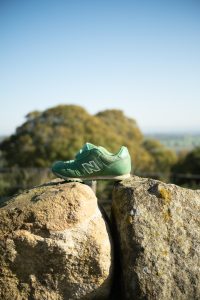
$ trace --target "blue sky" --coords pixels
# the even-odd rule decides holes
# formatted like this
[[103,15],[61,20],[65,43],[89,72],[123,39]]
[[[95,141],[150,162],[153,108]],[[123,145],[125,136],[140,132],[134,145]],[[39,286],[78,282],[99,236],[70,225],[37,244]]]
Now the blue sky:
[[200,2],[196,0],[165,0],[122,1],[104,0],[71,0],[59,1],[31,0],[27,1],[17,0],[0,0],[0,135],[13,133],[16,127],[22,123],[26,114],[33,110],[43,110],[59,104],[76,104],[84,106],[91,114],[109,108],[122,109],[127,115],[136,119],[143,132],[200,131]]

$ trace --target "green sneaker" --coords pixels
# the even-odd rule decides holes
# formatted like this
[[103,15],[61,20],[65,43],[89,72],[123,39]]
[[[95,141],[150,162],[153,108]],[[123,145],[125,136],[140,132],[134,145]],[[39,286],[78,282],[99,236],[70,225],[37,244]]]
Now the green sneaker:
[[90,143],[86,143],[80,151],[76,155],[74,160],[64,161],[60,161],[53,163],[52,170],[55,175],[61,178],[68,180],[73,180],[77,181],[86,180],[93,180],[104,179],[121,180],[130,177],[131,167],[131,161],[129,153],[127,148],[123,146],[120,148],[119,152],[115,154],[111,153],[104,148],[100,146],[96,146]]

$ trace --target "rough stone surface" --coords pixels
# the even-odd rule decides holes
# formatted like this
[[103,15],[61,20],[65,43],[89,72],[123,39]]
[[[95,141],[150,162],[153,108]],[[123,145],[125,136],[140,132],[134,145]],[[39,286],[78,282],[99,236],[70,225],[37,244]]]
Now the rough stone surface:
[[112,243],[110,239],[108,228],[97,205],[97,200],[91,188],[80,183],[52,183],[28,190],[14,197],[0,209],[0,299],[5,300],[29,300],[34,299],[38,300],[103,299],[108,299],[110,291],[112,272]]
[[117,184],[114,189],[113,196],[112,213],[116,228],[119,241],[124,292],[124,299],[179,300],[200,300],[200,190],[195,191],[178,187],[171,184],[166,184],[152,179],[140,178],[135,176]]

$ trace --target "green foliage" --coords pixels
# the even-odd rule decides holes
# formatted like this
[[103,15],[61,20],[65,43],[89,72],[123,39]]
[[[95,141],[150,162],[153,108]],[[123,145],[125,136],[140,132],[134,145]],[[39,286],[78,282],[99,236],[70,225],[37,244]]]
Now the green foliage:
[[82,147],[85,142],[89,142],[106,147],[109,151],[117,152],[122,145],[128,146],[133,162],[133,168],[135,172],[165,171],[168,170],[175,158],[174,154],[153,140],[144,141],[143,136],[137,125],[136,121],[125,116],[123,112],[119,110],[106,110],[95,115],[90,115],[84,108],[74,105],[60,105],[42,112],[35,111],[28,114],[26,122],[16,129],[16,133],[3,141],[0,145],[0,149],[9,167],[17,166],[22,167],[49,167],[55,160],[65,160],[72,159],[77,151]]
[[174,165],[173,170],[180,173],[191,174],[200,174],[200,147],[198,147],[196,148],[184,156],[183,155],[179,161],[178,161],[176,165]]
[[[117,151],[122,144],[126,144],[127,136],[130,135],[132,131],[132,137],[137,136],[138,127],[130,125],[124,135],[118,133],[118,129],[114,127],[109,127],[107,123],[101,118],[97,116],[92,116],[89,114],[81,107],[72,105],[61,105],[54,108],[49,109],[41,113],[32,113],[28,114],[26,122],[17,129],[16,133],[2,142],[0,147],[9,166],[17,165],[24,167],[33,167],[31,166],[44,167],[49,166],[54,160],[65,160],[73,158],[75,153],[80,149],[85,142],[89,141],[95,144],[99,144],[106,147],[112,151]],[[127,119],[122,112],[120,112],[122,121]],[[124,123],[119,120],[119,126]]]
[[14,168],[4,169],[4,172],[0,173],[0,202],[3,196],[4,197],[5,197],[13,195],[15,193],[25,189],[30,188],[34,186],[39,185],[46,182],[50,180],[53,176],[50,170],[42,168],[43,169],[35,168],[26,168],[12,167]]
[[166,174],[170,172],[171,167],[176,163],[177,159],[176,153],[171,150],[164,147],[159,141],[151,139],[146,139],[145,141],[144,139],[143,145],[146,150],[151,156],[152,160],[151,167],[151,171],[154,172],[158,172]]
[[187,153],[181,155],[178,161],[172,168],[172,172],[173,172],[179,175],[175,178],[172,180],[176,182],[174,183],[180,184],[186,187],[188,182],[188,178],[190,178],[190,185],[194,187],[199,187],[200,175],[200,147],[196,147],[195,149]]
[[138,141],[142,141],[143,137],[143,136],[137,125],[136,121],[133,119],[126,117],[122,111],[121,110],[117,110],[111,109],[113,110],[106,110],[102,112],[99,112],[96,116],[99,118],[111,129],[120,137],[126,136],[124,137],[128,138],[126,139],[126,143],[130,143],[128,142],[134,140]]

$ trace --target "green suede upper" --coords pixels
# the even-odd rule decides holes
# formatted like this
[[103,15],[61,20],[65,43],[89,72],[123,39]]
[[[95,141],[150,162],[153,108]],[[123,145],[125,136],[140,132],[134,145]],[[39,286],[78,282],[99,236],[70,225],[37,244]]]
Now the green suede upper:
[[61,177],[77,178],[81,178],[88,177],[86,178],[97,176],[118,176],[131,173],[131,161],[129,153],[127,148],[123,146],[120,149],[118,153],[114,154],[111,153],[104,148],[100,146],[96,146],[90,143],[86,143],[80,151],[76,155],[74,160],[64,161],[59,161],[54,163],[52,167],[52,172]]

